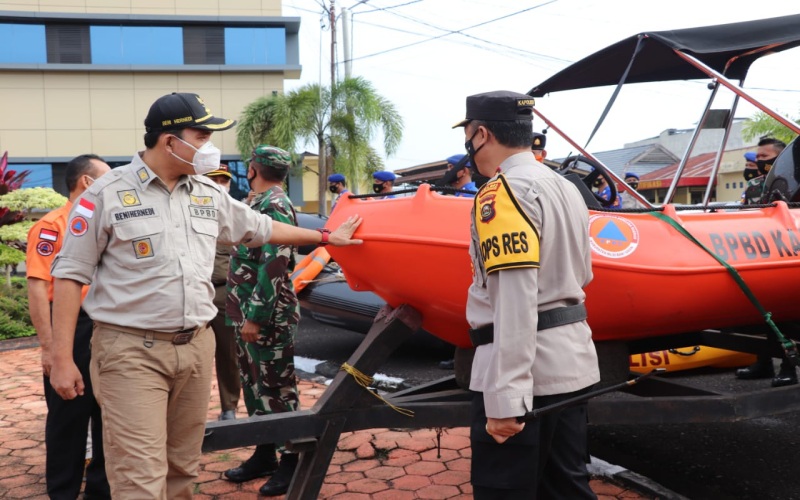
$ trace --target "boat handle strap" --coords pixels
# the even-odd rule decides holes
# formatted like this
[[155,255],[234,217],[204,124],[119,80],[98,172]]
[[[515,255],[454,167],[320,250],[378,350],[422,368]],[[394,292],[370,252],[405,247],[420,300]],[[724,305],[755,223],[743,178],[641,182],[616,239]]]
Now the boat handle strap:
[[741,276],[738,271],[699,241],[681,225],[676,221],[667,215],[659,212],[648,212],[653,216],[667,223],[688,239],[701,248],[716,260],[726,269],[743,292],[764,318],[766,323],[777,340],[782,347],[787,359],[796,366],[800,366],[800,359],[795,343],[783,335],[772,319],[772,313],[765,310]]

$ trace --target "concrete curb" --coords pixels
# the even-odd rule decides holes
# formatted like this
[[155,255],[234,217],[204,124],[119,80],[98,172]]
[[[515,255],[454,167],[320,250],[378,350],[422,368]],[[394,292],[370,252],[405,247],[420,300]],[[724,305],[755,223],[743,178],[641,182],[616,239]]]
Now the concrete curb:
[[0,341],[0,352],[7,351],[39,347],[38,337],[34,335],[34,336],[18,338],[8,339]]
[[650,496],[653,498],[661,500],[689,500],[688,498],[668,489],[660,484],[646,477],[616,465],[608,463],[603,460],[593,456],[587,467],[592,476],[602,476],[610,479],[624,487]]
[[655,498],[665,500],[689,500],[688,498],[664,487],[660,484],[652,480],[641,475],[628,470],[612,475],[612,478],[619,481],[630,488],[645,494],[651,495]]

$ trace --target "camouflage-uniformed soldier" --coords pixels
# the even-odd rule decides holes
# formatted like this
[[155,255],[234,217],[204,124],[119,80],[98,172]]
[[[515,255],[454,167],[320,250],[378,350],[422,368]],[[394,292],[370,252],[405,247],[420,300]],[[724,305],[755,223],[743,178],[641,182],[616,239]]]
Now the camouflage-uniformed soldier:
[[[249,416],[292,411],[296,411],[299,406],[294,364],[294,340],[300,318],[299,305],[290,276],[295,266],[295,248],[290,245],[267,244],[259,247],[249,248],[240,244],[232,256],[228,277],[228,293],[226,311],[236,330],[239,364],[245,403]],[[291,202],[281,187],[292,161],[287,151],[262,144],[253,151],[248,172],[248,179],[256,195],[250,203],[252,209],[283,223],[296,225],[296,215]],[[283,451],[279,467],[276,460],[274,444],[257,445],[254,455],[240,466],[225,472],[226,477],[236,483],[267,475],[277,469],[271,479],[261,487],[260,494],[271,496],[286,493],[297,462],[297,456]]]
[[763,192],[763,188],[766,177],[766,175],[761,175],[747,181],[743,195],[745,205],[760,204]]

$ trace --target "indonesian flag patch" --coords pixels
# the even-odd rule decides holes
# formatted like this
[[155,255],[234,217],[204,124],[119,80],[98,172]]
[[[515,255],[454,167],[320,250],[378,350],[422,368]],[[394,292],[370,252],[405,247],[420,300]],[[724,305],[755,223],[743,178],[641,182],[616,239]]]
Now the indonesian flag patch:
[[95,204],[81,197],[74,211],[90,220],[93,216],[94,211],[95,207]]
[[43,240],[52,241],[57,241],[58,237],[58,232],[46,229],[41,229],[39,234],[39,238]]

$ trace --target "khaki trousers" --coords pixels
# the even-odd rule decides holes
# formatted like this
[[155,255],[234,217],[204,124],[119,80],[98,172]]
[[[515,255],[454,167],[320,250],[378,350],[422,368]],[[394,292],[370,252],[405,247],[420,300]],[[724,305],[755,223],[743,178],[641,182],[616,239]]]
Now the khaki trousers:
[[210,328],[202,328],[188,344],[175,345],[168,341],[154,339],[150,347],[145,347],[145,338],[118,330],[108,325],[95,325],[92,343],[91,378],[102,413],[106,470],[113,498],[128,500],[158,500],[191,499],[194,480],[197,476],[210,395],[210,388],[215,342]]

